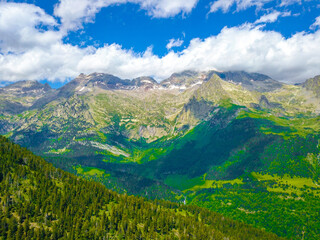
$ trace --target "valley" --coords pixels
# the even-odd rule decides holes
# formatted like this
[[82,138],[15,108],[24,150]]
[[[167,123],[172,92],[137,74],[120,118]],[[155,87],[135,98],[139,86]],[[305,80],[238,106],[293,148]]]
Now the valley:
[[18,82],[0,89],[0,133],[42,157],[57,167],[87,179],[96,181],[117,192],[149,198],[167,200],[182,204],[200,206],[289,239],[318,239],[320,235],[320,159],[320,116],[319,77],[308,79],[305,83],[297,85],[284,84],[258,73],[209,71],[205,72],[185,71],[159,82],[147,76],[130,80],[100,73],[82,74],[59,89],[53,89],[49,86],[31,81]]

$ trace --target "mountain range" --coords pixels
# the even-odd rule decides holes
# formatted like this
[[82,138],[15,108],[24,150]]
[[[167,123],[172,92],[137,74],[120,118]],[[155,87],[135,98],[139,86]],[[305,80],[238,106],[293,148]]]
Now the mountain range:
[[153,199],[157,198],[201,206],[275,233],[279,236],[296,239],[318,239],[320,235],[319,221],[320,171],[319,117],[320,109],[320,76],[306,80],[303,84],[291,85],[279,82],[265,75],[240,71],[228,72],[209,71],[205,72],[184,71],[159,82],[148,76],[129,80],[102,73],[82,74],[59,89],[53,89],[47,84],[42,84],[35,81],[22,81],[0,88],[0,133],[44,158],[58,167],[81,176],[101,182],[110,189]]

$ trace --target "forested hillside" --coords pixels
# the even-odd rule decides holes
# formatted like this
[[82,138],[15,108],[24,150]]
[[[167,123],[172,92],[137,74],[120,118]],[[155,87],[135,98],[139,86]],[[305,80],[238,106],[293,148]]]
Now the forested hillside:
[[105,188],[102,184],[85,180],[55,168],[41,158],[34,155],[29,151],[11,142],[4,137],[0,137],[0,239],[145,239],[278,239],[277,235],[254,228],[243,223],[231,220],[211,211],[194,206],[189,206],[163,201],[149,201],[138,197],[118,194]]

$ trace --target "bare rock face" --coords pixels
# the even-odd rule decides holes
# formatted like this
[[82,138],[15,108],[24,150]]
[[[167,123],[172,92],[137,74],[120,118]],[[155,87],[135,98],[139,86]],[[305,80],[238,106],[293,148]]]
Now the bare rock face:
[[185,105],[183,110],[186,112],[190,111],[197,119],[201,120],[205,120],[208,116],[208,115],[213,109],[214,108],[213,104],[202,99],[199,101],[198,102],[194,96],[193,98],[191,98],[189,102]]
[[157,81],[150,77],[140,77],[132,80],[132,86],[133,84],[135,88],[142,88],[146,90],[153,89],[157,88],[159,85]]
[[281,104],[272,102],[269,102],[269,101],[265,95],[262,95],[259,102],[260,107],[264,109],[271,109],[278,108],[282,108]]
[[168,134],[168,133],[164,131],[164,129],[152,126],[140,126],[139,129],[138,133],[139,137],[141,137],[147,139],[147,142],[150,142],[159,138],[160,137],[165,135]]
[[28,97],[26,96],[35,97],[40,96],[48,92],[48,91],[52,90],[48,83],[42,84],[36,81],[21,81],[9,85],[1,89],[0,88],[0,93],[14,96],[19,97]]
[[303,87],[307,90],[312,91],[319,99],[320,97],[320,75],[319,75],[312,78],[311,78],[305,81],[302,85],[302,87]]
[[175,73],[171,75],[168,79],[163,80],[160,84],[162,87],[167,88],[181,88],[182,90],[188,88],[193,85],[197,84],[201,84],[203,81],[200,76],[202,74],[194,71],[184,71],[180,73]]
[[209,73],[212,74],[216,74],[223,80],[237,84],[238,84],[251,91],[264,92],[270,92],[280,88],[284,85],[283,84],[269,77],[269,76],[257,73],[249,73],[242,71],[237,71],[219,72],[213,71]]
[[28,110],[30,106],[36,102],[37,100],[42,98],[49,93],[55,91],[47,84],[42,84],[36,81],[21,81],[9,85],[0,89],[0,113],[5,114],[18,114]]

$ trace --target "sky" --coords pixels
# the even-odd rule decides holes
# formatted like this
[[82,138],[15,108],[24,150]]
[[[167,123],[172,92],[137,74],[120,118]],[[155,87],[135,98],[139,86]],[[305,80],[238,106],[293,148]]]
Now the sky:
[[173,73],[187,70],[206,71],[210,70],[227,71],[235,71],[240,70],[263,73],[277,80],[288,83],[297,83],[320,74],[320,0],[24,0],[8,1],[0,0],[0,86],[6,83],[24,80],[48,81],[51,85],[58,85],[69,81],[82,73],[103,72],[130,79],[141,76],[150,76],[159,81],[169,77]]

